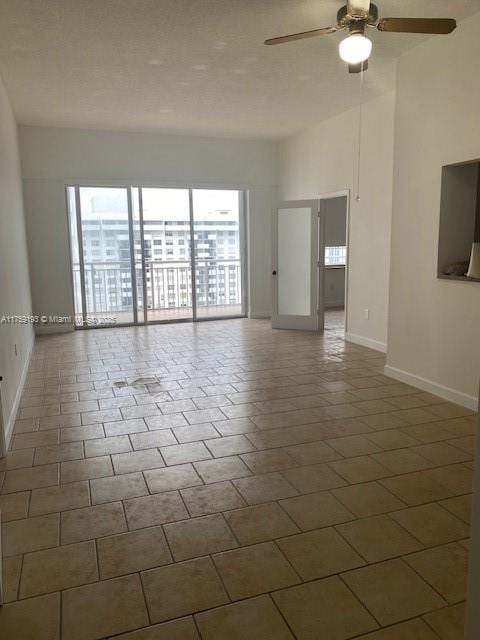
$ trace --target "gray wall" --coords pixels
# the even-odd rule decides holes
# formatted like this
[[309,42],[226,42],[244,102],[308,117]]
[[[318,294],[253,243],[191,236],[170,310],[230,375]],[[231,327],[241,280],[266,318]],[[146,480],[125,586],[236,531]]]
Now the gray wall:
[[324,300],[324,304],[326,308],[339,307],[344,307],[345,303],[345,268],[325,268],[324,289],[325,293]]
[[325,219],[325,242],[326,246],[346,246],[346,240],[347,205],[347,196],[338,197],[326,199],[322,201],[322,209]]
[[[347,196],[342,196],[324,200],[322,206],[325,222],[325,246],[346,246],[347,201]],[[325,307],[340,307],[345,305],[345,268],[325,268],[324,289],[324,301]]]

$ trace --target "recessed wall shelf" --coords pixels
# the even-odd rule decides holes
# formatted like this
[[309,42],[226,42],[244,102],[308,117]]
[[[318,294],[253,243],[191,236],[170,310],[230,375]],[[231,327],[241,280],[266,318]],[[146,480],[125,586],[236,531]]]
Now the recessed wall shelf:
[[473,283],[480,283],[480,279],[468,277],[466,276],[459,276],[451,275],[439,274],[437,278],[441,279],[459,281]]
[[[462,274],[467,273],[473,242],[480,242],[480,159],[442,166],[441,198],[437,274],[438,278],[462,282],[480,282],[480,279],[468,277]],[[452,265],[460,265],[455,269],[463,275],[452,275],[448,273]]]

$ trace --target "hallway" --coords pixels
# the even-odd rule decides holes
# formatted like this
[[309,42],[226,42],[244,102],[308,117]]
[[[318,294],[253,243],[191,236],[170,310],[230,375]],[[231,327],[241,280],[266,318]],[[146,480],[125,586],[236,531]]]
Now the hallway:
[[98,640],[102,638],[190,640],[284,639],[461,640],[465,594],[474,442],[474,415],[462,408],[383,376],[384,354],[345,342],[340,327],[324,334],[272,330],[269,321],[240,319],[215,322],[92,330],[37,338],[11,449],[0,465],[0,479],[6,605],[0,611],[0,638],[7,640]]

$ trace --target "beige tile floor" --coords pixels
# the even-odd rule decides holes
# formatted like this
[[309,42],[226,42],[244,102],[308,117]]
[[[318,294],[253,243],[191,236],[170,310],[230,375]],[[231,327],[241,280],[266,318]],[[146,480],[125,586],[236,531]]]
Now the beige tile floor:
[[325,335],[271,330],[268,321],[230,320],[209,323],[101,330],[38,338],[9,454],[0,464],[0,506],[3,516],[4,573],[7,603],[0,612],[1,640],[91,640],[113,637],[134,640],[251,640],[317,639],[334,640],[454,640],[462,638],[475,426],[471,412],[383,376],[383,355],[343,341],[341,312],[329,315]]

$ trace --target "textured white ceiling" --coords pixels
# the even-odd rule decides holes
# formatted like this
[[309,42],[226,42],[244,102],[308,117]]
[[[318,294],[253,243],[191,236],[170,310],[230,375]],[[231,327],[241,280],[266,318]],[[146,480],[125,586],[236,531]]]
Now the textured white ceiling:
[[[261,44],[268,37],[335,24],[336,12],[344,3],[338,0],[0,0],[0,70],[20,122],[26,124],[176,132],[261,138],[281,138],[316,121],[344,110],[359,102],[359,75],[349,76],[336,51],[342,33],[269,48]],[[373,30],[369,31],[374,42],[374,49],[364,86],[365,96],[373,96],[392,88],[394,60],[401,52],[421,42],[424,37],[399,34],[383,34]],[[381,16],[436,17],[454,17],[461,20],[480,10],[480,0],[377,0]]]

